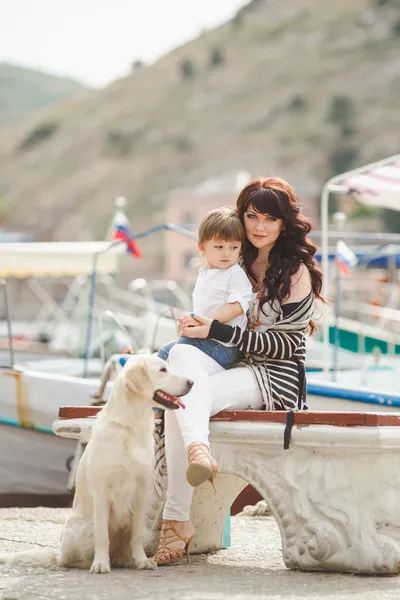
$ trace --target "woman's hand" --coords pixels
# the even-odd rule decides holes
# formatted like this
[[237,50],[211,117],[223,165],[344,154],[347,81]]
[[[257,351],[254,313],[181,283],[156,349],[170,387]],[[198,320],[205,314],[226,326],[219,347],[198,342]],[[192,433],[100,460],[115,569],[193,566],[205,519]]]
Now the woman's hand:
[[192,318],[197,322],[195,326],[184,326],[181,328],[180,335],[181,337],[196,338],[205,339],[208,337],[211,325],[213,319],[196,314]]

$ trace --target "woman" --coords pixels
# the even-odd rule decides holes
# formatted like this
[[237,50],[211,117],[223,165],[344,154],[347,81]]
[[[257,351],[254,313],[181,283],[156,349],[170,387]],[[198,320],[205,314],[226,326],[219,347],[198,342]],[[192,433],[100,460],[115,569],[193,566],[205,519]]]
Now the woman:
[[315,330],[312,318],[314,298],[321,298],[322,277],[313,258],[317,247],[306,237],[312,225],[301,213],[297,197],[288,183],[278,178],[259,178],[248,184],[240,193],[237,202],[237,211],[246,232],[246,239],[242,251],[242,264],[253,287],[253,297],[248,317],[249,325],[246,331],[220,323],[199,315],[184,317],[178,323],[181,335],[194,338],[212,338],[221,342],[231,342],[244,352],[244,358],[231,369],[225,370],[216,362],[193,346],[176,344],[169,353],[169,362],[172,370],[193,380],[196,384],[185,398],[186,410],[165,413],[165,446],[168,474],[168,487],[159,547],[155,557],[159,565],[175,562],[188,552],[195,531],[189,517],[194,487],[209,479],[213,485],[218,466],[209,451],[209,418],[224,409],[305,410],[306,403],[305,370],[304,366],[306,333]]

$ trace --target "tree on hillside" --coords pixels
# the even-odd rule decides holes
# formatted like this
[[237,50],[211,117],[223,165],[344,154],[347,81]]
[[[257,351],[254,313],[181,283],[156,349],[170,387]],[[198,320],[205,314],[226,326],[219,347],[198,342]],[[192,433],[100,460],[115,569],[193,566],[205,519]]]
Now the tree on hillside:
[[211,52],[210,59],[210,64],[211,68],[219,66],[224,63],[224,57],[222,51],[219,47],[215,47]]

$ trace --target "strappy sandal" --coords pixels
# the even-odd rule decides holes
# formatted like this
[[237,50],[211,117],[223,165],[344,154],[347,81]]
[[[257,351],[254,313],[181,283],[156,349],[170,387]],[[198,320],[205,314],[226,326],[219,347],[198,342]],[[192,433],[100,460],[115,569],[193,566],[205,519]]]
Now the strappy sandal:
[[[159,566],[160,565],[172,564],[182,559],[183,555],[186,554],[187,562],[190,563],[189,550],[190,552],[190,545],[193,539],[194,535],[187,538],[181,536],[177,531],[174,524],[177,521],[167,520],[162,523],[159,546],[157,551],[153,557]],[[181,541],[185,544],[183,548],[170,548],[171,544],[179,541]]]
[[196,487],[208,480],[216,491],[214,483],[216,475],[218,470],[218,466],[215,460],[211,455],[209,449],[206,444],[199,442],[194,442],[188,446],[188,458],[189,466],[186,473],[186,478],[190,485]]

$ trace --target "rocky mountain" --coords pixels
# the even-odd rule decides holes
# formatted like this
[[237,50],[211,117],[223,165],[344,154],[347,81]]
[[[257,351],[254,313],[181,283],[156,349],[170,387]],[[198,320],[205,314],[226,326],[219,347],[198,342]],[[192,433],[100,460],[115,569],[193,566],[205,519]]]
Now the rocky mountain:
[[333,173],[399,152],[400,42],[400,0],[253,0],[225,24],[172,51],[152,65],[141,69],[101,90],[91,91],[37,113],[28,121],[0,133],[0,225],[31,232],[39,239],[102,239],[107,230],[115,196],[124,195],[128,200],[128,214],[136,231],[163,221],[163,206],[178,188],[190,189],[207,179],[245,169],[253,175],[274,174],[287,178],[297,189],[307,213],[315,216],[317,199],[323,184]]

